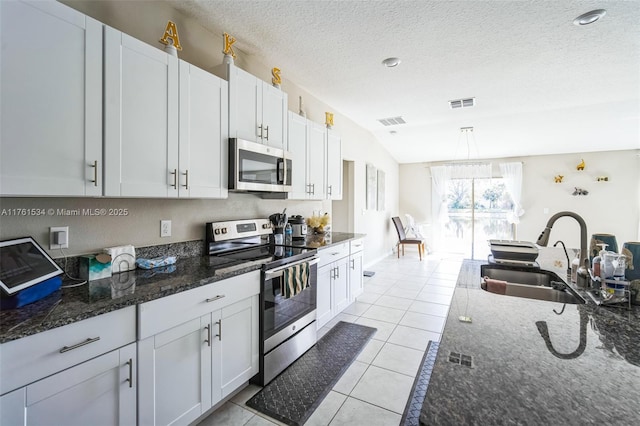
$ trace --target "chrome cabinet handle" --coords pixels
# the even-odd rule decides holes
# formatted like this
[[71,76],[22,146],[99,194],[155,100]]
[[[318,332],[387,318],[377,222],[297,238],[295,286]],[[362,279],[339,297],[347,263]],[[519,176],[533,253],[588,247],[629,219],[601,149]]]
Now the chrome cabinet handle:
[[315,195],[315,183],[310,184],[312,185],[312,194]]
[[222,321],[221,319],[215,323],[218,325],[218,334],[215,336],[219,338],[219,341],[221,341],[221,333]]
[[94,169],[94,179],[89,182],[95,183],[94,184],[94,186],[98,187],[98,162],[97,160],[89,167],[93,167]]
[[185,185],[183,185],[188,191],[189,187],[189,173],[187,169],[183,174],[185,177]]
[[354,270],[355,270],[355,260],[353,259],[349,262],[351,262],[351,269]]
[[129,388],[132,388],[133,386],[133,361],[130,357],[129,362],[128,360],[126,364],[128,364],[129,368],[129,377],[126,381],[130,382],[129,383]]
[[210,348],[211,344],[211,326],[210,324],[206,324],[208,325],[204,328],[207,330],[207,338],[205,341],[208,345]]
[[265,139],[268,141],[269,139],[269,126],[267,126],[265,127],[266,135]]
[[327,192],[329,197],[330,196],[332,195],[332,185],[329,185],[327,189],[329,190]]
[[84,341],[71,346],[65,346],[58,351],[62,353],[70,351],[91,343],[96,342],[100,340],[100,336],[93,338],[88,338]]
[[262,140],[263,136],[263,128],[262,124],[258,126],[259,132],[260,130],[259,135],[259,136]]
[[215,301],[225,297],[224,293],[223,295],[216,295],[215,297],[211,298],[209,298],[205,299],[206,304],[207,303]]
[[169,174],[173,175],[173,184],[171,186],[175,189],[177,189],[177,169],[175,169]]

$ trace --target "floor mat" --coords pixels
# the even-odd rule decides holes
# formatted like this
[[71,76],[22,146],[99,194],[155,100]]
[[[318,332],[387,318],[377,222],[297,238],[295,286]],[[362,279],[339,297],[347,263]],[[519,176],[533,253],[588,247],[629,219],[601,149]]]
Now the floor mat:
[[427,390],[437,354],[439,343],[430,341],[423,357],[420,370],[414,382],[412,390],[401,420],[400,425],[405,426],[418,426],[422,407],[426,396]]
[[246,405],[288,425],[302,425],[307,420],[362,350],[377,329],[356,324],[340,321],[328,332],[308,351],[254,396],[247,401]]

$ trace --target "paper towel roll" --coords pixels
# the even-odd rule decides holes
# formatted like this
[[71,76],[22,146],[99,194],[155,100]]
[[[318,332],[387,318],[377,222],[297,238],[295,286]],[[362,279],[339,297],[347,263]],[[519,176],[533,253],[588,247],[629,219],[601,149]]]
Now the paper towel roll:
[[136,259],[135,250],[134,246],[130,245],[106,248],[102,251],[109,254],[112,256],[112,273],[117,273],[136,269]]

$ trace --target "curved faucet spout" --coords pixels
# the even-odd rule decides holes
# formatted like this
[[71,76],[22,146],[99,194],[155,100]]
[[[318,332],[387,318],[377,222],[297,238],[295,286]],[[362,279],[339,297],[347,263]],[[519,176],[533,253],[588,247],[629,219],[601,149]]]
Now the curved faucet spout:
[[567,211],[563,211],[553,215],[548,221],[545,228],[537,239],[537,244],[541,246],[547,246],[551,230],[556,220],[562,217],[572,217],[577,221],[580,227],[580,265],[588,269],[589,265],[587,246],[587,228],[584,219],[579,215],[573,212]]

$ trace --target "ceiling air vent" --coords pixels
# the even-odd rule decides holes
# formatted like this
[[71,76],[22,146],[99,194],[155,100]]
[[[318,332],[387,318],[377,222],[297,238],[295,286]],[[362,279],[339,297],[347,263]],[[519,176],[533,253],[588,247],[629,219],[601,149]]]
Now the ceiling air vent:
[[405,120],[400,116],[396,117],[395,117],[379,119],[378,120],[382,125],[387,126],[392,126],[397,125],[406,124]]
[[464,108],[471,107],[475,106],[475,98],[465,98],[467,99],[450,100],[449,103],[451,109]]

